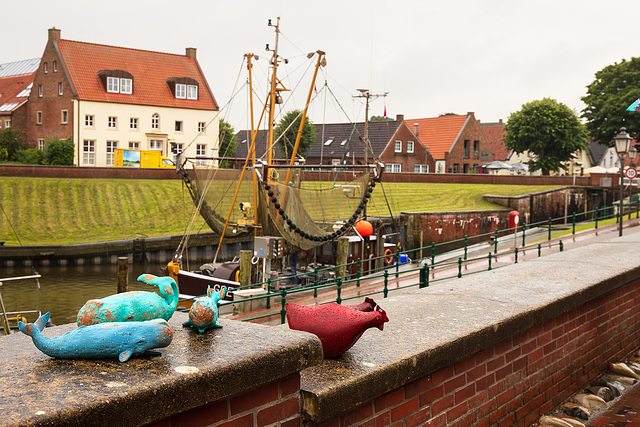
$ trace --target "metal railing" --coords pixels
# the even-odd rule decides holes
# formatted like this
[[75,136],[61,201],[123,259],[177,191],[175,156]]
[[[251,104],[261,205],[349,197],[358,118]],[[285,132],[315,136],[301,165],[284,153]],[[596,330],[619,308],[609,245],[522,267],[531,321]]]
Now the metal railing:
[[[262,290],[265,294],[242,299],[238,301],[223,301],[220,306],[264,300],[264,308],[252,313],[234,316],[237,320],[250,321],[280,317],[280,323],[286,323],[285,305],[289,301],[312,299],[318,304],[333,302],[340,304],[346,301],[380,294],[387,299],[389,292],[415,287],[424,288],[438,282],[490,270],[517,262],[521,256],[532,251],[538,257],[542,256],[543,249],[547,251],[557,247],[560,252],[564,250],[563,240],[553,241],[552,235],[574,235],[579,231],[597,229],[604,222],[619,222],[621,214],[640,218],[640,200],[636,199],[625,205],[621,212],[618,205],[569,215],[529,224],[524,223],[514,227],[474,236],[464,236],[464,238],[404,251],[396,250],[391,261],[384,255],[363,261],[359,260],[342,265],[323,268],[315,267],[311,270],[297,275],[305,284],[289,287],[292,277],[270,278],[265,281],[240,288]],[[372,268],[364,273],[361,265],[366,262],[368,266],[382,264],[382,268]],[[335,271],[344,266],[345,277],[335,277]],[[441,250],[452,247],[458,247],[454,252]],[[423,254],[417,259],[411,260],[410,255]]]

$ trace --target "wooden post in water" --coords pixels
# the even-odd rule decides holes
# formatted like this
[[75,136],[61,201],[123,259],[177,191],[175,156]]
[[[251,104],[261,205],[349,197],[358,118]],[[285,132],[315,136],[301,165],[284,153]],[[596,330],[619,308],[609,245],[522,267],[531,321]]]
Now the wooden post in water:
[[336,261],[336,266],[338,266],[335,273],[337,278],[345,278],[346,268],[345,264],[347,264],[349,244],[349,239],[345,237],[342,237],[337,240]]
[[251,250],[240,250],[240,270],[239,281],[242,287],[248,286],[251,284],[252,268],[251,259],[253,254]]
[[117,282],[118,280],[117,289],[118,293],[128,292],[128,257],[119,257],[118,259]]

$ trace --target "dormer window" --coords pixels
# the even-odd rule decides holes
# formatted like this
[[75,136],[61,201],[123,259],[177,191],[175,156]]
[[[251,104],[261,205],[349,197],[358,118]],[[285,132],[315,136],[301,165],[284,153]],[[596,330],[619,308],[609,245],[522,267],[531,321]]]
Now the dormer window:
[[121,70],[103,70],[97,73],[105,88],[106,92],[110,93],[133,94],[133,76],[128,72]]
[[177,99],[181,99],[198,100],[198,82],[194,79],[186,77],[174,77],[166,80],[167,83],[175,98]]

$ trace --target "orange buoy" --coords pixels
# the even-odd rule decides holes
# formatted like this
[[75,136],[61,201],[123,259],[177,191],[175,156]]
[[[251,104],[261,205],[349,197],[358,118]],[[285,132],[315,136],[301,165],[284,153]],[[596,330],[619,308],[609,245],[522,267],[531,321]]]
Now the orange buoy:
[[364,220],[361,220],[357,222],[355,227],[357,232],[362,236],[364,237],[371,236],[373,232],[373,228],[372,224],[368,221]]

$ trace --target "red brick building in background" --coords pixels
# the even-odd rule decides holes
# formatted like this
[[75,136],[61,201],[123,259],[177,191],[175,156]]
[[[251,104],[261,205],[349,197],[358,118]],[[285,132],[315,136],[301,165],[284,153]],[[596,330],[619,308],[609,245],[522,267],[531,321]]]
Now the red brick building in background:
[[21,130],[26,127],[27,115],[27,103],[32,84],[38,67],[40,62],[40,58],[11,62],[10,63],[0,64],[0,129],[4,129],[12,127]]
[[413,126],[414,134],[428,149],[436,164],[434,173],[468,173],[473,171],[480,165],[494,160],[494,155],[473,112],[469,112],[465,115],[447,114],[438,117],[406,120],[407,126]]

